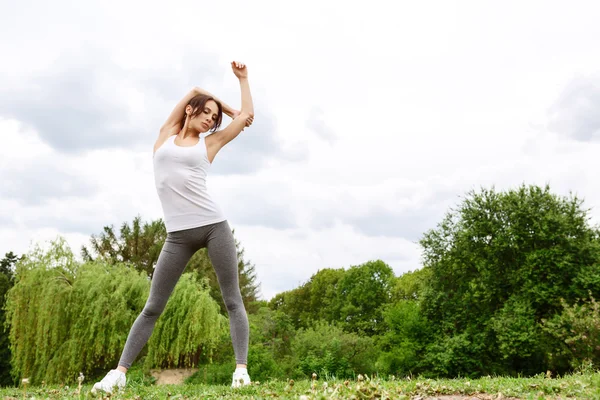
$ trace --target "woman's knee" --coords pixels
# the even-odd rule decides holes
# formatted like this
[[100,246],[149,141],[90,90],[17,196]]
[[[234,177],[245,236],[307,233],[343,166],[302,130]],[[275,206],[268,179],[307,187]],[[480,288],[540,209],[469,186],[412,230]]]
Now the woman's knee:
[[239,293],[225,294],[223,296],[224,302],[228,313],[240,310],[245,310],[245,308],[241,294],[241,293],[237,292]]
[[142,316],[146,318],[152,319],[156,319],[157,318],[161,315],[164,310],[164,306],[163,306],[159,304],[148,302],[150,303],[147,303],[142,311]]

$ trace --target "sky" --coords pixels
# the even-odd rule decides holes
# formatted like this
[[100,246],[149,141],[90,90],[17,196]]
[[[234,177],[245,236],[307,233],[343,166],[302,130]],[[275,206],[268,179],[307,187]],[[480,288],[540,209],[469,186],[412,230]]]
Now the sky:
[[160,127],[178,101],[194,86],[202,87],[237,109],[241,103],[238,83],[228,64],[234,59],[247,63],[255,110],[255,123],[219,152],[208,176],[209,192],[220,205],[257,274],[263,299],[299,286],[322,268],[347,268],[377,259],[384,261],[399,275],[422,267],[419,237],[437,224],[468,191],[494,187],[502,191],[525,184],[549,185],[553,193],[583,197],[593,223],[600,221],[600,185],[597,178],[600,160],[600,54],[597,50],[599,3],[591,1],[456,1],[393,2],[389,1],[185,1],[0,1],[0,55],[0,257],[10,251],[20,254],[62,236],[76,253],[107,225],[119,226],[139,215],[146,222],[163,217],[154,185],[151,152]]

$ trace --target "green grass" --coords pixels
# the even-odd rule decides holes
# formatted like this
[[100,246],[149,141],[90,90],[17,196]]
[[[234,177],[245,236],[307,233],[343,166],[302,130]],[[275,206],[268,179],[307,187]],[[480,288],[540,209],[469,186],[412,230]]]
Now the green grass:
[[[440,398],[444,395],[471,396],[481,399],[515,398],[524,399],[600,399],[600,371],[572,374],[558,379],[549,379],[544,375],[528,378],[489,377],[478,379],[411,379],[368,379],[349,381],[319,379],[312,381],[306,380],[293,383],[279,381],[255,382],[250,386],[234,390],[227,386],[192,384],[154,386],[135,381],[128,384],[126,389],[121,393],[113,395],[110,399],[305,399],[413,399]],[[85,399],[102,398],[90,394],[91,382],[82,386],[80,395],[77,391],[77,386],[27,387],[0,389],[0,399]]]

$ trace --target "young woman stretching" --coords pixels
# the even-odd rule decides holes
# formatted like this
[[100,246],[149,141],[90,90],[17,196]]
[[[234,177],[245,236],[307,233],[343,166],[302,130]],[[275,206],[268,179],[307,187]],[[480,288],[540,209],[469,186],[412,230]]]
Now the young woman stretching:
[[[101,391],[109,393],[125,386],[126,380],[125,374],[149,339],[157,319],[163,311],[176,284],[193,254],[205,246],[215,270],[230,320],[230,330],[237,365],[233,377],[232,387],[250,384],[250,379],[246,370],[249,334],[248,321],[239,286],[237,253],[233,234],[223,213],[207,193],[206,178],[209,168],[220,149],[236,137],[244,128],[252,124],[254,111],[246,66],[239,62],[231,62],[232,69],[240,84],[242,102],[240,111],[236,111],[202,89],[195,88],[178,103],[161,129],[155,145],[153,158],[156,189],[162,205],[167,233],[167,237],[154,271],[149,297],[144,308],[132,326],[117,368],[111,371],[99,382],[92,387],[92,394]],[[223,112],[234,120],[225,128],[217,131],[221,123]]]

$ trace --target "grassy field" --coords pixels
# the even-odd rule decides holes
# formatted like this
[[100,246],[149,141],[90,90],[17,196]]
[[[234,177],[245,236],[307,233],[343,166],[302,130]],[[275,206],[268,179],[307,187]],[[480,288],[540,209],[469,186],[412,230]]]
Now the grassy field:
[[[463,379],[443,380],[419,379],[371,379],[359,376],[355,381],[324,380],[320,379],[295,382],[272,381],[268,382],[255,382],[250,386],[234,390],[226,386],[208,385],[169,385],[157,386],[132,383],[121,393],[113,395],[110,399],[304,399],[411,399],[415,400],[436,399],[576,399],[600,399],[600,371],[579,373],[555,379],[542,375],[530,378],[516,378],[490,377],[474,380]],[[101,398],[90,395],[91,383],[80,386],[24,387],[0,390],[1,399],[86,399]]]

